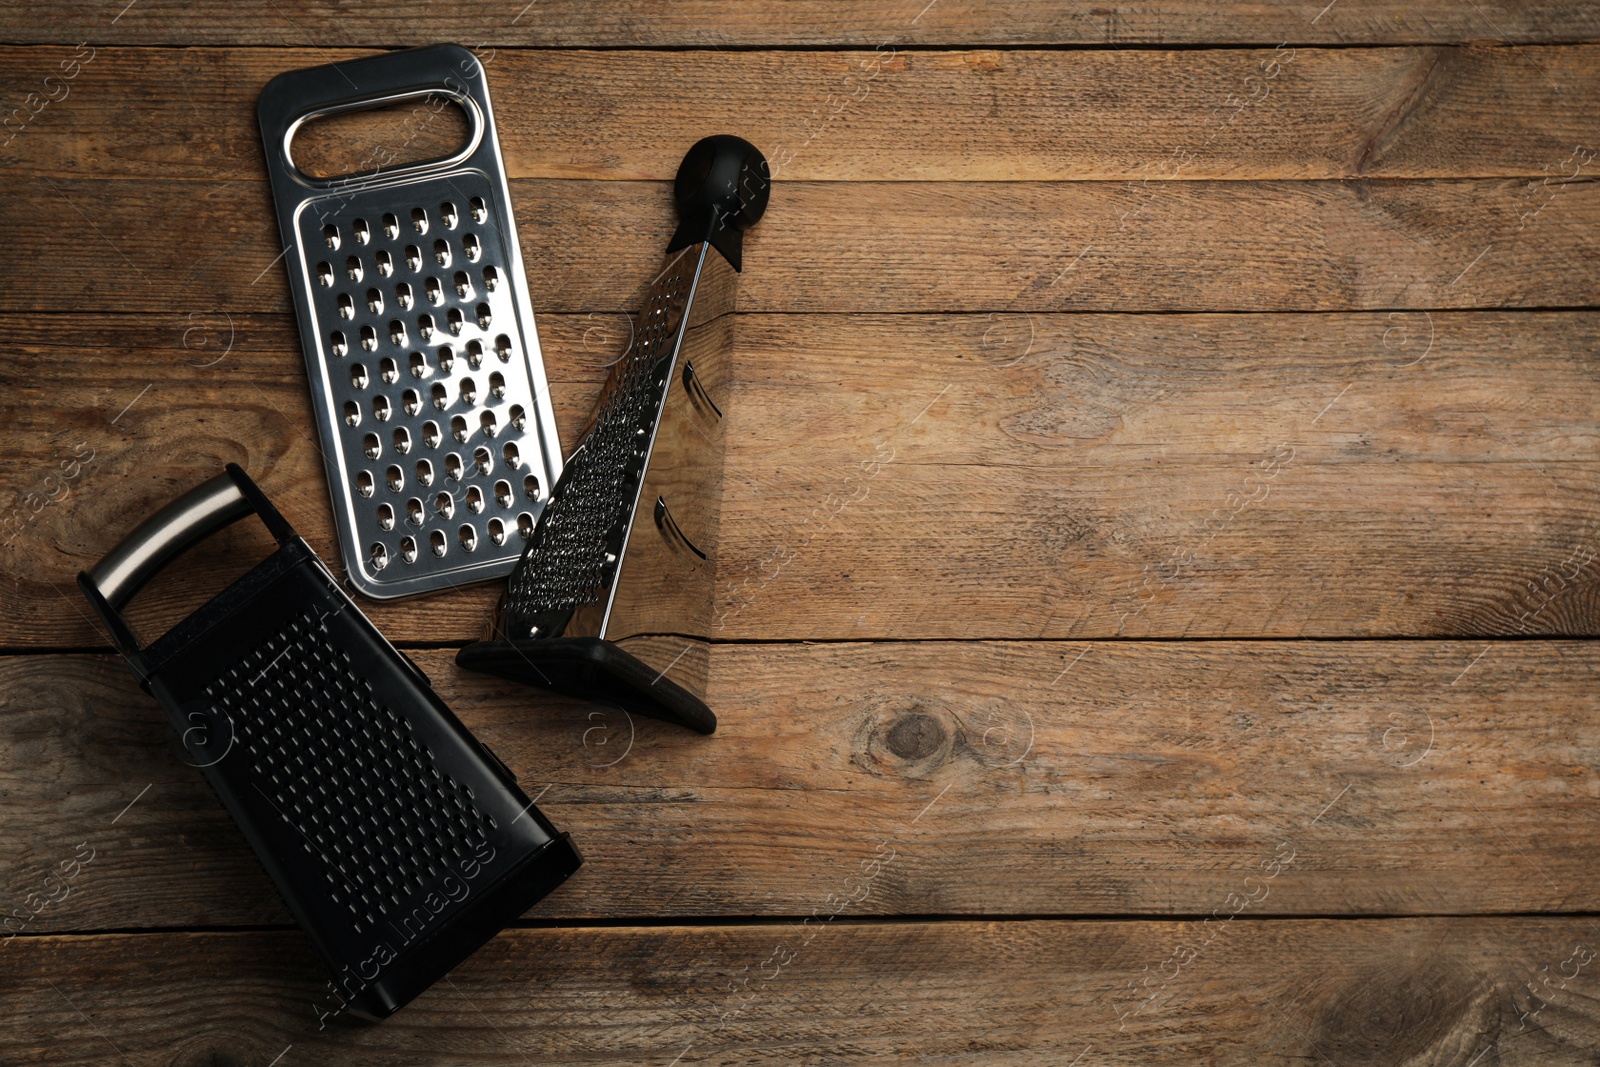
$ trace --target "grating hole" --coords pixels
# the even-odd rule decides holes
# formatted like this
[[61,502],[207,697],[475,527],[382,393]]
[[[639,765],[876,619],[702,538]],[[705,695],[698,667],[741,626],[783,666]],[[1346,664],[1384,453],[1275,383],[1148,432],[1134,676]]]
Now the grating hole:
[[361,414],[360,407],[354,400],[345,402],[343,409],[344,419],[348,426],[356,426],[360,424],[361,418]]
[[511,485],[508,481],[500,480],[495,483],[494,488],[496,502],[503,509],[509,509],[515,503]]
[[403,323],[398,320],[392,320],[389,327],[391,342],[395,347],[405,347],[408,341],[407,332]]
[[337,226],[332,224],[324,225],[323,232],[323,236],[326,246],[331,250],[337,250],[341,244],[341,239]]
[[452,256],[448,241],[441,238],[436,240],[434,246],[434,254],[436,261],[441,267],[448,268],[452,262]]
[[357,363],[351,365],[351,381],[352,387],[358,390],[365,389],[369,382],[369,377],[366,368],[361,364]]
[[460,385],[460,395],[463,402],[469,405],[475,404],[477,396],[477,387],[475,381],[471,378],[464,378]]
[[487,447],[479,446],[474,451],[474,461],[476,469],[480,474],[485,475],[492,473],[494,466],[494,458],[492,453]]
[[406,265],[410,271],[415,272],[420,270],[422,262],[421,252],[417,245],[407,245],[404,252]]
[[449,373],[453,370],[455,362],[455,355],[453,349],[448,345],[441,345],[437,350],[436,354],[438,359],[441,372],[445,373]]
[[455,502],[451,493],[445,491],[438,494],[435,499],[434,506],[437,513],[446,519],[453,518],[455,511]]
[[428,363],[426,355],[421,352],[412,352],[409,358],[409,365],[411,374],[418,379],[426,378],[432,374],[432,368]]
[[325,287],[332,287],[334,276],[332,265],[324,261],[319,263],[317,267],[317,275],[319,283]]
[[366,456],[370,459],[375,459],[380,458],[382,451],[382,446],[379,437],[373,433],[369,433],[365,435],[363,442],[363,450]]
[[400,545],[401,557],[407,564],[414,563],[418,554],[417,545],[414,539],[410,535],[402,538]]
[[345,293],[340,293],[337,298],[337,302],[338,312],[341,318],[348,320],[353,320],[354,316],[354,302],[350,295]]
[[525,429],[526,415],[525,410],[519,405],[513,405],[509,408],[508,415],[511,425],[519,431]]
[[393,530],[395,523],[395,514],[393,508],[387,503],[383,503],[378,506],[377,513],[377,520],[380,528],[386,531]]
[[422,430],[424,444],[431,449],[438,447],[442,439],[439,426],[431,420],[424,423]]
[[496,267],[491,265],[483,267],[483,275],[484,285],[487,292],[492,293],[497,290],[499,283],[499,273]]
[[534,530],[535,523],[534,518],[531,513],[523,512],[518,515],[517,519],[518,531],[524,539],[530,537]]
[[419,315],[418,322],[419,334],[424,342],[432,341],[431,340],[435,331],[435,323],[433,317],[427,314]]
[[353,255],[347,258],[346,265],[346,272],[348,277],[353,281],[358,282],[362,281],[364,274],[364,270],[360,258]]
[[481,342],[475,338],[467,342],[466,348],[469,364],[475,370],[481,366],[483,359],[483,347]]
[[402,469],[397,465],[390,465],[387,470],[385,478],[388,489],[392,492],[398,493],[403,490],[405,482]]
[[473,220],[480,224],[487,221],[488,215],[485,202],[482,197],[474,196],[470,198],[469,207]]
[[382,314],[384,307],[384,300],[380,291],[376,288],[369,288],[366,296],[368,309],[371,314],[377,315]]
[[414,302],[413,291],[409,283],[402,282],[397,284],[395,290],[397,306],[403,311],[408,311],[412,309]]
[[[380,376],[385,383],[392,384],[398,380],[399,375],[396,361],[391,357],[383,357],[380,361]],[[407,412],[413,414],[415,412]]]
[[352,229],[353,235],[358,244],[365,245],[370,242],[370,230],[367,221],[362,218],[356,218],[352,224]]
[[408,521],[415,526],[421,526],[425,519],[425,512],[421,500],[417,498],[411,498],[406,505]]
[[361,346],[368,351],[375,351],[378,345],[378,339],[376,331],[371,325],[363,325],[360,329]]
[[382,570],[388,564],[388,554],[386,546],[380,542],[375,542],[370,547],[369,556],[371,564],[374,570]]
[[423,459],[418,461],[416,468],[416,476],[419,484],[425,487],[432,486],[434,479],[434,471],[431,461]]
[[453,278],[456,291],[459,298],[463,300],[471,300],[476,295],[468,274],[464,271],[456,271]]
[[384,277],[388,277],[392,275],[394,270],[392,257],[388,251],[384,250],[380,250],[375,255],[375,262],[380,275]]
[[529,474],[524,479],[524,487],[525,493],[529,499],[536,501],[541,500],[541,485],[539,480],[535,475]]
[[386,396],[381,395],[374,397],[373,404],[374,417],[379,421],[387,421],[390,417],[392,413],[391,403]]
[[330,335],[330,348],[333,354],[337,357],[342,357],[348,354],[348,346],[345,334],[341,331],[333,331]]
[[502,334],[496,338],[495,347],[496,354],[502,362],[509,362],[511,354],[511,343],[508,335]]
[[429,276],[425,281],[425,291],[429,302],[436,306],[443,305],[444,299],[442,286],[437,278]]
[[463,442],[467,440],[470,435],[470,431],[466,419],[460,415],[452,416],[451,423],[452,433],[456,440]]
[[451,453],[447,455],[445,462],[447,477],[454,481],[460,481],[463,474],[463,464],[459,455],[455,453]]
[[382,221],[382,225],[385,236],[391,240],[395,239],[399,233],[399,221],[397,217],[393,212],[383,214]]
[[402,395],[404,407],[407,414],[413,416],[417,415],[422,410],[422,401],[420,396],[415,389],[406,389]]
[[506,531],[504,523],[497,517],[488,520],[487,527],[488,535],[495,546],[503,546],[506,542]]
[[476,262],[481,258],[482,246],[478,237],[474,234],[468,233],[463,236],[462,241],[464,251],[469,261]]
[[422,207],[412,208],[411,217],[413,229],[419,234],[425,234],[428,229],[428,220],[426,211]]
[[464,551],[470,552],[476,549],[477,543],[477,535],[474,527],[469,524],[464,524],[459,528],[458,535],[459,543]]
[[475,484],[466,489],[464,499],[469,510],[476,514],[480,514],[484,509],[484,498],[481,488]]
[[447,314],[447,319],[450,331],[454,335],[459,335],[464,322],[464,318],[459,308],[450,308]]
[[356,489],[362,497],[369,498],[373,495],[375,483],[371,472],[363,470],[357,473],[356,480]]
[[457,209],[454,202],[446,201],[440,204],[440,214],[441,220],[448,229],[453,229],[457,226],[459,219]]
[[476,308],[476,317],[480,329],[487,330],[491,324],[492,318],[490,306],[486,303],[479,303]]
[[503,399],[506,394],[506,385],[504,377],[499,371],[491,373],[489,380],[489,385],[491,393],[498,399]]
[[494,437],[497,431],[496,417],[492,411],[484,410],[480,416],[480,427],[486,437]]
[[502,455],[506,463],[513,468],[517,467],[520,463],[520,457],[518,448],[514,442],[506,442],[502,450]]
[[435,407],[442,410],[449,406],[450,401],[448,388],[441,382],[436,382],[432,387],[431,393],[433,402]]
[[404,455],[410,452],[412,443],[409,430],[404,427],[397,427],[394,431],[392,437],[393,446],[397,453]]
[[433,553],[437,557],[441,557],[445,556],[447,549],[446,537],[442,531],[434,530],[429,534],[430,547]]

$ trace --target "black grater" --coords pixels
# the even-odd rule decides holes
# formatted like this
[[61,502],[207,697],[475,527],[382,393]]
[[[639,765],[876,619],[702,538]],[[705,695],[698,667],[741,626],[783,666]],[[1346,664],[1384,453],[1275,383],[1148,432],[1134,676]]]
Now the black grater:
[[[344,562],[351,584],[369,597],[396,597],[506,576],[514,564],[561,468],[560,452],[483,65],[468,49],[437,45],[289,72],[275,77],[261,92],[258,113]],[[323,180],[305,173],[293,160],[293,139],[303,125],[325,116],[383,106],[410,105],[426,121],[435,102],[458,104],[470,127],[466,144],[452,156]]]
[[733,316],[744,232],[763,215],[771,190],[767,164],[753,144],[723,134],[697,142],[680,165],[674,191],[681,222],[668,247],[668,260],[647,291],[626,352],[612,367],[586,428],[512,575],[486,639],[461,650],[459,665],[609,703],[710,734],[717,721],[704,700],[711,634]]
[[[396,1011],[571,875],[582,862],[576,848],[529,801],[508,769],[443,704],[420,669],[376,630],[314,553],[237,465],[156,513],[78,581],[141,684],[164,707],[192,762],[201,768],[330,971],[343,1005],[363,1018],[380,1019]],[[141,646],[120,612],[153,575],[194,543],[252,512],[278,541],[277,551],[146,648]]]

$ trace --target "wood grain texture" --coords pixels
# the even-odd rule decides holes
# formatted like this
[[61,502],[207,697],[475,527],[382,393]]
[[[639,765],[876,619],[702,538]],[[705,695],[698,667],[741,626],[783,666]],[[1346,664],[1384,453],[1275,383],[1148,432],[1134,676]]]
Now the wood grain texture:
[[[0,1030],[0,1056],[17,1065],[162,1062],[173,1067],[282,1063],[809,1064],[894,1061],[1012,1065],[1194,1063],[1468,1064],[1573,1065],[1590,1063],[1599,1026],[1594,999],[1594,923],[1587,918],[1423,919],[1384,921],[1251,921],[1241,917],[1215,934],[1178,922],[874,923],[803,930],[796,924],[703,928],[507,930],[399,1015],[375,1027],[335,1020],[319,1032],[315,1005],[331,1006],[308,948],[292,933],[215,933],[21,939],[11,944],[0,984],[9,1024]],[[1186,948],[1195,955],[1169,982],[1151,981],[1161,964],[1169,975]]]
[[[1600,698],[1593,684],[1600,648],[1593,642],[1246,642],[1181,643],[866,643],[714,646],[709,699],[721,722],[709,738],[456,669],[451,650],[414,652],[447,704],[520,776],[526,791],[585,850],[586,867],[527,916],[536,920],[666,916],[800,916],[849,896],[851,915],[1204,915],[1237,890],[1253,894],[1252,915],[1365,915],[1600,911],[1590,863],[1600,822]],[[28,932],[286,922],[282,904],[201,776],[174,754],[163,714],[111,655],[0,658],[0,758],[7,789],[0,797],[0,886]],[[95,854],[62,900],[39,911],[27,895],[81,845]],[[852,872],[886,848],[900,857],[863,892]],[[1268,895],[1244,883],[1275,856],[1285,859]]]
[[[748,235],[740,297],[742,310],[800,312],[1038,311],[1244,311],[1586,306],[1600,302],[1600,279],[1588,233],[1600,225],[1600,183],[1580,180],[1551,193],[1522,181],[1488,179],[1342,182],[786,183],[777,188],[764,221]],[[287,283],[265,182],[40,179],[22,183],[0,203],[0,225],[30,257],[8,259],[0,276],[0,311],[260,312],[288,309]],[[512,187],[533,300],[540,311],[587,312],[627,310],[659,266],[673,208],[664,183],[524,179]]]
[[166,45],[407,46],[426,40],[457,40],[469,46],[682,47],[941,45],[1108,45],[1331,43],[1418,43],[1508,40],[1519,44],[1600,39],[1600,14],[1591,3],[1556,0],[1479,0],[1466,6],[1447,0],[1347,0],[1332,6],[1321,0],[1272,3],[1265,0],[1167,0],[1064,5],[1053,0],[912,0],[887,4],[864,0],[810,0],[774,5],[725,0],[604,0],[544,0],[531,6],[464,3],[445,9],[417,0],[355,6],[328,0],[280,0],[264,12],[217,5],[197,18],[194,7],[175,0],[145,0],[121,13],[84,0],[66,0],[45,10],[8,9],[0,23],[0,40],[11,42],[158,44]]
[[[1600,633],[1600,530],[1592,510],[1600,456],[1600,319],[1592,312],[1303,315],[1179,315],[737,316],[716,639],[1507,635]],[[0,328],[30,339],[12,349],[3,374],[17,454],[0,477],[0,646],[102,646],[72,583],[139,520],[231,460],[245,465],[327,561],[339,559],[299,349],[290,316],[171,315],[89,316],[31,336],[31,316],[0,316]],[[561,431],[569,448],[598,388],[603,367],[626,342],[626,321],[610,315],[544,315],[539,322]],[[195,548],[177,579],[155,584],[135,602],[135,619],[158,634],[270,549],[248,524]],[[478,634],[499,593],[491,586],[366,607],[395,641],[466,641]],[[75,479],[61,477],[76,456],[93,456]]]
[[[1567,182],[1588,172],[1574,146],[1600,144],[1592,103],[1600,94],[1600,50],[1592,46],[1507,48],[1474,46],[1335,50],[843,52],[496,52],[487,67],[508,174],[518,178],[670,180],[687,146],[714,128],[736,130],[763,149],[781,181],[946,181],[1518,177]],[[262,85],[282,71],[364,55],[347,50],[76,48],[0,48],[0,100],[14,108],[0,148],[0,171],[24,180],[55,176],[260,181],[265,173],[254,106]],[[295,151],[305,168],[444,153],[463,130],[450,115],[419,103],[344,123],[335,141],[302,134]],[[27,104],[28,93],[60,97],[46,104]]]

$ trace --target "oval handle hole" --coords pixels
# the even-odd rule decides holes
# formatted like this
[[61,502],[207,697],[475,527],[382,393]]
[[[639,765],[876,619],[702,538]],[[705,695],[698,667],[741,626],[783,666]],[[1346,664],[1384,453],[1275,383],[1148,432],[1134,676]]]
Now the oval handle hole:
[[467,149],[473,125],[466,111],[453,97],[431,93],[375,107],[341,111],[310,118],[296,129],[289,147],[291,160],[304,174],[319,180],[331,180],[451,158]]

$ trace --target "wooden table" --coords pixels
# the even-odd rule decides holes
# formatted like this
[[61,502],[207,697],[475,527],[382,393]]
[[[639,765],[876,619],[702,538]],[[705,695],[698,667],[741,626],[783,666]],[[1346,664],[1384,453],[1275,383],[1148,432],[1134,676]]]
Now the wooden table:
[[[550,0],[505,4],[58,0],[0,11],[1,311],[6,432],[0,634],[0,902],[16,935],[0,943],[0,1063],[171,1064],[632,1064],[1593,1063],[1600,1032],[1600,644],[1600,3],[1559,0],[1169,0],[1165,3]],[[389,1022],[318,1024],[324,976],[248,849],[89,617],[72,579],[150,510],[232,461],[242,463],[328,560],[338,557],[253,113],[258,89],[279,71],[437,39],[474,46],[487,65],[562,433],[575,435],[671,226],[668,180],[687,145],[708,132],[740,132],[780,164],[770,212],[746,242],[719,577],[732,620],[711,654],[719,733],[707,739],[456,670],[452,651],[477,635],[496,589],[369,606],[588,856],[580,874]],[[262,544],[241,527],[145,595],[138,625],[155,634],[241,571]]]

